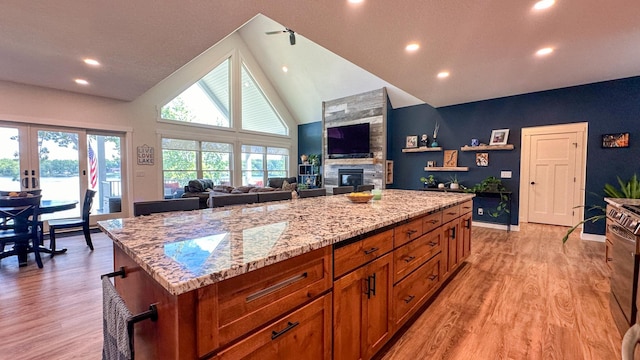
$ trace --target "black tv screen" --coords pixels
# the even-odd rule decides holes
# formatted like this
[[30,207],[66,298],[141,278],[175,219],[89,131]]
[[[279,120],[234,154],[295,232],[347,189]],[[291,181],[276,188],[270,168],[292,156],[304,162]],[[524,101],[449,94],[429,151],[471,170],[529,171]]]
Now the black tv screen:
[[327,128],[327,149],[329,155],[354,155],[358,154],[364,157],[370,153],[370,149],[369,145],[370,141],[370,123],[363,123],[361,124],[350,125],[344,126]]

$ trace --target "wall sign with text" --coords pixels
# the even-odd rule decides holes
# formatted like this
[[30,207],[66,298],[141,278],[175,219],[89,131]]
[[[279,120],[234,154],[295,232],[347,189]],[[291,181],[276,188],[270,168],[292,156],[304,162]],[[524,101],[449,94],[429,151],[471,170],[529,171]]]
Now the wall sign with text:
[[154,165],[154,148],[145,144],[142,146],[138,146],[137,149],[137,164],[140,165]]

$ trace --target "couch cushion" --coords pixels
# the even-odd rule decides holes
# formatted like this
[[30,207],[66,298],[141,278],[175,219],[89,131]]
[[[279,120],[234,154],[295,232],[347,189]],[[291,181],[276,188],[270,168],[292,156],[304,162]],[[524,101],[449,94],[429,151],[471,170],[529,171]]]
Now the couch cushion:
[[252,189],[256,187],[254,186],[238,186],[240,187],[237,187],[233,190],[230,192],[234,194],[241,193],[247,193]]
[[215,192],[231,193],[232,192],[234,188],[232,186],[218,185],[219,186],[215,186],[211,189]]
[[256,187],[249,190],[249,193],[266,192],[274,191],[277,190],[281,190],[269,187]]
[[287,177],[289,178],[281,177],[275,177],[271,178],[268,178],[267,185],[267,187],[276,188],[281,189],[283,184],[285,180],[291,184],[292,183],[297,183],[297,178],[295,177]]
[[202,192],[209,188],[214,188],[213,181],[209,179],[196,179],[194,180],[190,180],[187,186],[187,189],[185,189],[185,192],[190,192],[194,193],[198,192]]

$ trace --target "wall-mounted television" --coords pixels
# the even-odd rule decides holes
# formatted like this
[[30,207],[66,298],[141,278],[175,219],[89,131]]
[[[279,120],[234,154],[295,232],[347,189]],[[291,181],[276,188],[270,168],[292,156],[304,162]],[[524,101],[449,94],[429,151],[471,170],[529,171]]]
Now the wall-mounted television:
[[331,158],[350,157],[354,158],[363,157],[370,157],[370,123],[362,123],[358,124],[327,128],[327,146],[328,156]]

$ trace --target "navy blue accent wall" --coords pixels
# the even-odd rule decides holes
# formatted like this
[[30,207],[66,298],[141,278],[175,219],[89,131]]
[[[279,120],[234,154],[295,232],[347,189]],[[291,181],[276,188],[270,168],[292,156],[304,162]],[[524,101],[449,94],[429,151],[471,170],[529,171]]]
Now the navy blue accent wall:
[[[588,122],[586,205],[604,205],[602,198],[594,196],[589,193],[603,194],[604,183],[617,184],[616,175],[626,180],[640,171],[640,77],[623,79],[476,102],[434,109],[427,104],[391,110],[388,119],[388,158],[394,161],[394,182],[389,188],[416,189],[423,187],[418,178],[430,174],[424,171],[427,160],[435,160],[440,167],[443,161],[443,153],[402,153],[406,136],[428,134],[431,140],[435,122],[440,122],[438,141],[444,149],[459,149],[473,138],[478,138],[481,142],[488,143],[492,129],[510,128],[509,142],[517,147],[512,151],[489,151],[489,167],[482,168],[475,166],[475,152],[459,152],[458,166],[469,166],[470,171],[457,173],[437,172],[432,173],[441,181],[448,181],[449,176],[455,174],[463,185],[470,186],[489,176],[500,177],[500,170],[512,171],[513,179],[502,179],[508,189],[514,191],[514,210],[511,215],[511,224],[517,224],[518,220],[521,128],[526,127],[582,122]],[[630,132],[630,148],[606,149],[601,148],[601,138],[602,134]],[[604,234],[604,221],[585,224],[585,233]],[[491,221],[486,215],[480,221]],[[474,220],[478,215],[474,209]]]
[[298,126],[298,162],[300,162],[300,155],[305,154],[307,155],[312,154],[322,154],[322,122],[318,121],[313,123],[303,124]]

